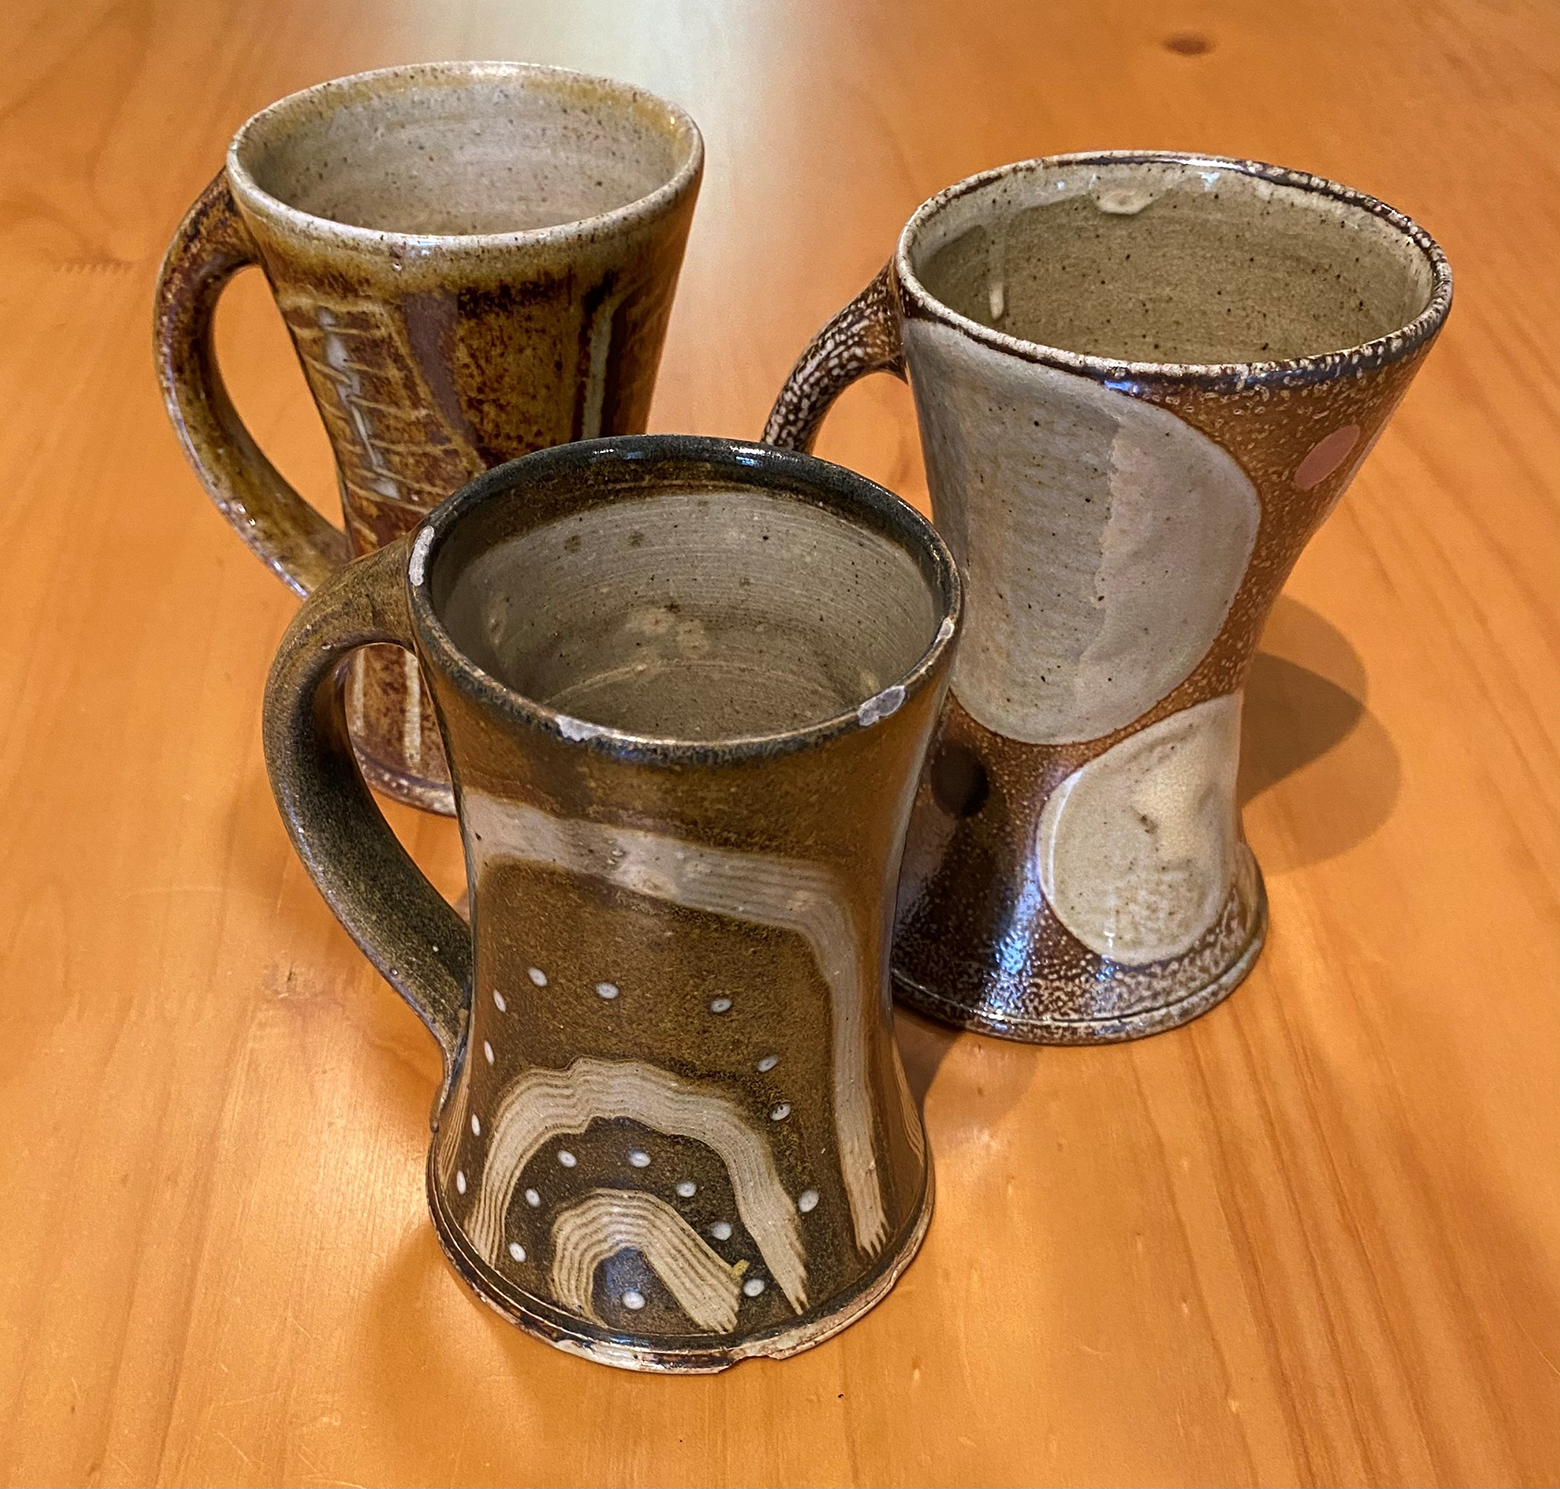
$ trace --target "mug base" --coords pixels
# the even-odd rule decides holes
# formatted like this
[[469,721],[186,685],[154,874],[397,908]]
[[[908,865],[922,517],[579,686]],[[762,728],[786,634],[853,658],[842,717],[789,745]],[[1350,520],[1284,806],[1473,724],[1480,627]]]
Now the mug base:
[[926,986],[895,966],[892,975],[896,1000],[912,1010],[943,1023],[1013,1041],[1034,1044],[1081,1045],[1125,1042],[1161,1033],[1190,1022],[1227,998],[1249,973],[1265,943],[1268,924],[1267,900],[1259,872],[1256,876],[1256,900],[1250,933],[1233,962],[1214,978],[1173,999],[1125,1014],[1100,1017],[1028,1017],[1012,1008],[1012,996],[982,1000],[953,998]]
[[684,1346],[669,1338],[636,1341],[593,1326],[537,1298],[506,1286],[477,1258],[443,1206],[436,1173],[435,1146],[430,1152],[427,1173],[428,1201],[440,1247],[458,1278],[483,1302],[511,1324],[561,1351],[620,1369],[663,1374],[713,1374],[749,1358],[784,1359],[822,1343],[848,1327],[883,1299],[917,1255],[930,1223],[934,1197],[933,1168],[928,1154],[925,1185],[913,1215],[896,1240],[886,1247],[874,1269],[842,1300],[791,1325],[724,1340],[705,1336]]

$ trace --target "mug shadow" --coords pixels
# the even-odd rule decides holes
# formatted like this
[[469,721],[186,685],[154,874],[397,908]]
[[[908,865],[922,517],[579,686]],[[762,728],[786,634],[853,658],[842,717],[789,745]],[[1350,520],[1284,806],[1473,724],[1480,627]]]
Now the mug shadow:
[[[1247,678],[1237,796],[1243,811],[1259,802],[1259,861],[1267,875],[1281,874],[1340,855],[1369,838],[1391,815],[1402,782],[1399,755],[1386,729],[1368,707],[1368,679],[1362,659],[1347,638],[1319,613],[1289,596],[1279,596]],[[1303,772],[1305,779],[1282,785]]]
[[[1389,818],[1402,782],[1398,752],[1384,726],[1368,707],[1368,677],[1361,657],[1346,637],[1317,611],[1283,594],[1273,608],[1246,682],[1237,795],[1242,811],[1256,803],[1259,863],[1270,878],[1335,857],[1364,841]],[[896,1034],[910,1087],[924,1116],[925,1099],[955,1043],[972,1037],[1022,1052],[1023,1045],[987,1040],[896,1006]]]

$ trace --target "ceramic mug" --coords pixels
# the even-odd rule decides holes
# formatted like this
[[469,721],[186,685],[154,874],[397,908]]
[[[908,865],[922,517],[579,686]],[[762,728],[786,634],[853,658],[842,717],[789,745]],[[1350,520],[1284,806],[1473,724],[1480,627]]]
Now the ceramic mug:
[[[673,105],[629,85],[542,66],[455,62],[393,68],[330,81],[273,103],[237,131],[224,166],[177,230],[156,287],[155,356],[166,403],[187,455],[212,499],[255,553],[299,594],[308,594],[347,561],[416,528],[426,512],[484,469],[546,445],[645,428],[665,331],[702,171],[702,140],[692,118]],[[215,364],[211,324],[221,289],[240,268],[263,267],[333,446],[345,532],[321,517],[278,473],[237,416]],[[387,647],[359,655],[348,695],[353,737],[368,778],[388,794],[434,810],[453,810],[450,785],[426,692],[408,655]]]
[[[807,456],[715,439],[645,435],[558,447],[492,470],[429,516],[417,533],[356,562],[311,595],[284,638],[267,687],[266,764],[288,830],[310,874],[352,936],[437,1036],[445,1061],[427,1182],[437,1232],[458,1273],[501,1314],[560,1347],[629,1368],[706,1372],[751,1355],[786,1356],[843,1328],[884,1294],[913,1255],[928,1222],[932,1191],[923,1133],[893,1039],[887,949],[904,832],[945,686],[961,602],[953,558],[927,522],[879,486]],[[347,741],[337,668],[357,647],[390,643],[421,661],[450,758],[468,866],[470,932],[399,847],[364,787]]]
[[1226,996],[1252,966],[1266,931],[1262,877],[1242,837],[1236,787],[1243,682],[1267,614],[1302,548],[1338,500],[1419,368],[1451,305],[1451,270],[1426,232],[1379,201],[1329,181],[1245,160],[1119,152],[1038,159],[972,177],[931,198],[911,218],[886,269],[808,347],[773,409],[765,440],[808,450],[833,398],[865,371],[909,372],[935,517],[966,573],[969,623],[910,835],[894,951],[896,990],[909,1005],[962,1026],[1036,1042],[1096,1042],[1141,1036],[1185,1022]]

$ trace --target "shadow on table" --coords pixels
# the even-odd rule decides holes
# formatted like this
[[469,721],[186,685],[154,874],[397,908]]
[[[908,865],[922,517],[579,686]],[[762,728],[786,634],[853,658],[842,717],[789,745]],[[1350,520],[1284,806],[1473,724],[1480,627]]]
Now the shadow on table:
[[1383,724],[1367,707],[1368,679],[1362,660],[1350,641],[1319,613],[1288,596],[1279,597],[1247,680],[1238,797],[1243,808],[1313,763],[1305,782],[1285,792],[1284,830],[1263,843],[1259,861],[1270,876],[1337,856],[1368,838],[1389,817],[1401,785],[1398,753]]
[[[1363,661],[1349,640],[1318,612],[1288,596],[1280,596],[1263,635],[1264,649],[1255,656],[1246,684],[1238,797],[1242,809],[1307,767],[1313,767],[1305,781],[1288,790],[1281,831],[1266,834],[1259,857],[1265,873],[1272,877],[1338,855],[1368,838],[1390,815],[1400,787],[1400,761],[1389,734],[1367,705],[1368,680]],[[963,1038],[981,1038],[920,1017],[902,1008],[895,1010],[900,1047],[912,1091],[921,1105],[953,1045]]]

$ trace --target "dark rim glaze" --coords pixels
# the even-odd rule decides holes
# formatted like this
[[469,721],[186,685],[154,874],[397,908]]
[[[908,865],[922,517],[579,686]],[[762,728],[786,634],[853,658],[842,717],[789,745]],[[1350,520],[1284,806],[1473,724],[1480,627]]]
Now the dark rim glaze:
[[[1291,388],[1325,381],[1342,375],[1368,372],[1407,356],[1436,335],[1450,310],[1453,278],[1449,263],[1434,239],[1413,220],[1373,197],[1328,179],[1256,161],[1208,155],[1158,151],[1109,151],[1058,155],[1014,163],[968,177],[927,200],[908,220],[895,250],[894,268],[905,312],[939,321],[982,343],[1029,361],[1084,375],[1131,393],[1136,385],[1190,387],[1224,393],[1264,387]],[[1114,360],[1047,346],[1008,335],[961,315],[935,298],[915,276],[910,253],[921,231],[952,202],[1005,177],[1041,168],[1123,164],[1156,164],[1231,171],[1333,199],[1385,220],[1420,250],[1431,270],[1430,297],[1424,309],[1403,327],[1357,346],[1285,361],[1199,364]]]
[[[299,236],[365,248],[382,247],[399,255],[415,255],[422,247],[435,247],[444,253],[469,249],[478,251],[569,242],[634,220],[654,217],[669,209],[701,176],[704,152],[702,136],[692,116],[676,104],[622,81],[552,66],[500,61],[468,61],[415,64],[377,69],[329,80],[276,100],[246,121],[234,136],[226,156],[226,172],[238,197]],[[651,193],[594,216],[544,227],[485,234],[433,234],[374,229],[315,215],[294,206],[259,187],[244,161],[250,144],[267,131],[285,129],[290,114],[308,115],[313,103],[344,106],[357,97],[375,97],[399,83],[447,85],[528,79],[541,85],[587,87],[624,110],[663,111],[683,154],[674,173]]]
[[587,484],[592,466],[630,461],[669,466],[669,486],[676,483],[676,468],[695,462],[737,485],[809,503],[896,541],[915,561],[939,600],[939,629],[916,664],[884,689],[903,688],[903,702],[933,683],[943,657],[956,638],[962,610],[962,586],[952,554],[930,523],[909,505],[879,485],[847,469],[798,452],[715,437],[660,434],[610,437],[547,448],[496,467],[470,483],[430,514],[411,542],[407,573],[410,610],[419,641],[439,667],[471,700],[511,724],[540,730],[559,739],[619,760],[672,767],[727,764],[786,755],[870,727],[856,708],[798,728],[770,734],[695,741],[625,732],[574,719],[527,697],[488,674],[458,648],[433,608],[430,581],[442,542],[475,508],[531,481],[575,470]]

